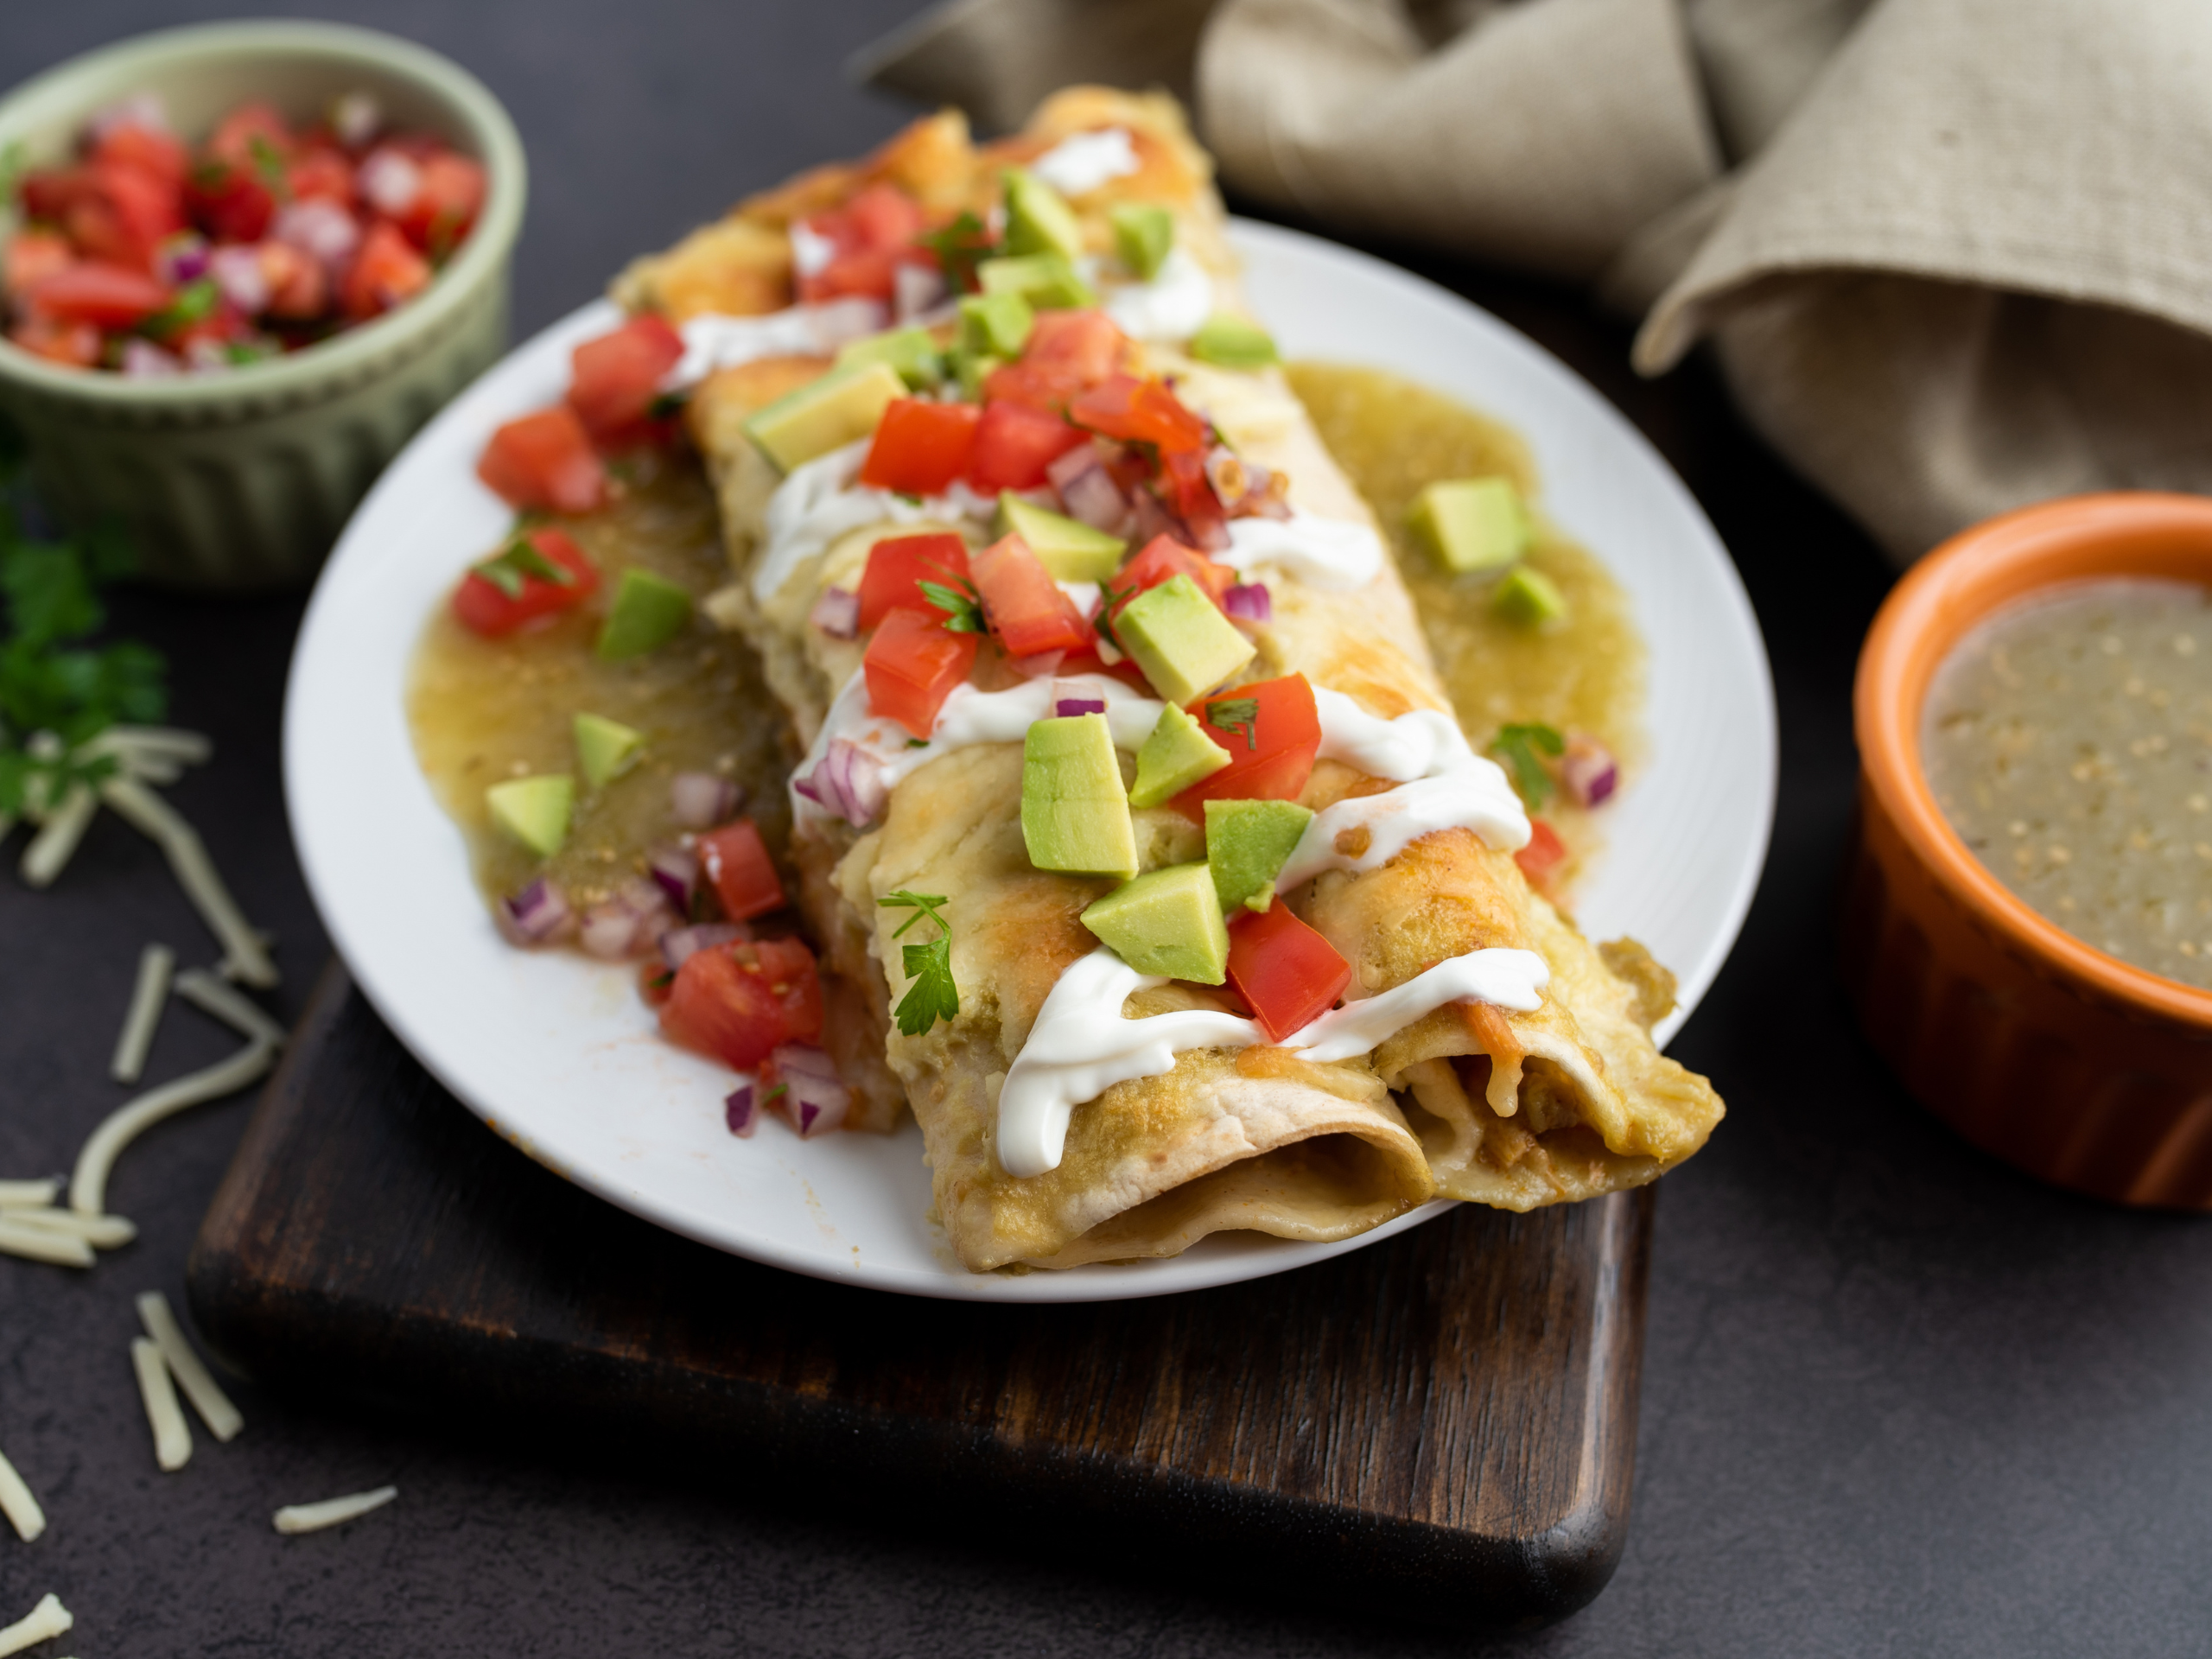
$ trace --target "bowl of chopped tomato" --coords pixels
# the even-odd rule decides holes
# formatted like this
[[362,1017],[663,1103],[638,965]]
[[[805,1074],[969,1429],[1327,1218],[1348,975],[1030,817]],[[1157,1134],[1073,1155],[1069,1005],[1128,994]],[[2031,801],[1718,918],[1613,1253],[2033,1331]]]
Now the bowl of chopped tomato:
[[506,342],[509,265],[527,191],[524,153],[510,118],[479,80],[435,52],[372,30],[299,21],[192,26],[135,38],[61,64],[0,99],[0,410],[22,429],[43,499],[73,525],[120,528],[137,548],[141,574],[169,585],[238,589],[288,586],[308,580],[380,469],[443,403],[499,357]]

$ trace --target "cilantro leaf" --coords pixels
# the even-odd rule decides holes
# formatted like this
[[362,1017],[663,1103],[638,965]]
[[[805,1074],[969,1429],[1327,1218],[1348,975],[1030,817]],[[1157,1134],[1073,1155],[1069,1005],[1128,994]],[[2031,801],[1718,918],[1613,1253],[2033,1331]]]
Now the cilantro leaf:
[[1115,628],[1114,617],[1116,608],[1122,601],[1135,596],[1140,590],[1134,582],[1128,589],[1116,589],[1109,581],[1101,584],[1101,602],[1099,610],[1093,620],[1096,631],[1122,656],[1129,654],[1120,640]]
[[262,182],[279,202],[289,201],[291,194],[288,171],[283,157],[268,137],[258,132],[249,135],[248,148],[253,166]]
[[929,943],[905,944],[902,949],[903,969],[912,982],[894,1013],[901,1033],[912,1036],[926,1033],[940,1018],[950,1023],[959,1013],[959,994],[951,971],[950,925],[940,912],[948,898],[900,890],[879,899],[880,907],[912,907],[915,912],[892,935],[896,939],[925,918],[937,925],[940,936]]
[[168,306],[147,317],[140,325],[141,332],[157,340],[165,340],[213,313],[221,295],[213,278],[202,276],[181,289]]
[[1256,729],[1259,708],[1255,698],[1222,699],[1205,704],[1205,720],[1218,729],[1234,734],[1241,731],[1246,740],[1248,751],[1256,751]]
[[949,613],[942,626],[950,632],[987,633],[989,627],[982,609],[980,594],[973,582],[933,564],[928,568],[936,569],[949,578],[949,582],[919,582],[918,588],[931,606]]
[[471,566],[472,573],[483,578],[510,600],[518,599],[523,593],[525,577],[532,577],[560,586],[573,586],[577,579],[574,572],[548,558],[524,537],[518,537],[496,556]]
[[1528,807],[1540,808],[1555,790],[1555,783],[1539,754],[1557,758],[1563,754],[1565,745],[1561,734],[1548,726],[1534,722],[1503,726],[1491,746],[1491,753],[1499,757],[1510,774],[1516,790]]
[[973,212],[963,211],[941,229],[917,237],[917,244],[935,252],[950,289],[956,293],[973,291],[976,286],[976,266],[1000,252],[1000,243]]

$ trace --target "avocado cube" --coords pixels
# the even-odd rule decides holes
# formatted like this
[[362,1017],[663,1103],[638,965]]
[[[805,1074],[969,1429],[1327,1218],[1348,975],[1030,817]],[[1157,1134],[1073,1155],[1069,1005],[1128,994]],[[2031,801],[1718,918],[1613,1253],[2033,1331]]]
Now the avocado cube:
[[906,385],[890,364],[876,360],[842,366],[765,406],[743,422],[745,432],[777,467],[786,474],[804,463],[871,435],[890,402],[906,396]]
[[1135,872],[1138,861],[1128,805],[1109,725],[1103,713],[1040,720],[1028,727],[1024,743],[1020,818],[1025,842],[1032,864],[1040,869],[1127,877]]
[[1250,370],[1278,364],[1281,359],[1271,336],[1252,321],[1224,314],[1217,314],[1207,320],[1190,342],[1190,354],[1198,360],[1225,367]]
[[1135,781],[1130,791],[1130,803],[1138,809],[1157,806],[1230,764],[1232,756],[1210,736],[1200,721],[1172,702],[1166,707],[1154,729],[1138,752]]
[[573,735],[580,767],[588,785],[597,790],[628,769],[639,756],[645,742],[643,733],[616,721],[591,713],[577,713],[572,721]]
[[973,294],[958,301],[959,345],[973,354],[990,354],[1009,359],[1019,356],[1033,323],[1033,308],[1018,293]]
[[1564,595],[1549,578],[1523,564],[1513,569],[1499,585],[1493,596],[1493,607],[1507,620],[1522,627],[1536,628],[1565,620],[1569,610]]
[[851,341],[840,350],[836,361],[838,368],[880,362],[891,366],[909,390],[925,390],[939,385],[945,378],[945,364],[930,329],[910,326]]
[[1035,309],[1071,308],[1096,304],[1096,296],[1065,256],[1057,253],[1041,253],[985,260],[976,266],[976,276],[983,295],[1018,294]]
[[1083,523],[1030,503],[1010,492],[1001,493],[994,539],[1018,534],[1057,581],[1104,582],[1116,573],[1127,548],[1127,542]]
[[544,774],[513,779],[490,787],[486,793],[486,806],[494,823],[541,857],[550,857],[559,850],[568,836],[574,802],[574,780],[567,774]]
[[1222,908],[1207,864],[1193,863],[1169,867],[1140,876],[1088,906],[1080,916],[1084,925],[1138,972],[1214,985],[1224,982],[1229,940]]
[[665,644],[684,628],[690,618],[693,602],[688,590],[646,570],[632,568],[623,572],[613,604],[595,644],[596,653],[603,661],[619,661],[645,654]]
[[1123,203],[1111,208],[1109,216],[1120,261],[1141,280],[1149,281],[1157,276],[1174,243],[1174,220],[1167,209],[1152,203]]
[[1115,623],[1122,650],[1136,662],[1154,690],[1167,702],[1182,705],[1224,682],[1255,658],[1256,648],[1221,612],[1187,575],[1179,575],[1131,600]]
[[1071,261],[1083,252],[1081,226],[1072,209],[1058,191],[1024,168],[1009,168],[1003,175],[1007,220],[1004,244],[1007,254],[1057,253]]
[[1495,571],[1513,564],[1525,554],[1529,538],[1529,524],[1516,486],[1506,477],[1437,481],[1423,487],[1408,513],[1408,525],[1443,564],[1457,572]]
[[1266,912],[1274,898],[1274,883],[1314,816],[1312,810],[1287,801],[1270,800],[1210,800],[1205,803],[1207,860],[1224,910],[1241,906],[1254,912]]

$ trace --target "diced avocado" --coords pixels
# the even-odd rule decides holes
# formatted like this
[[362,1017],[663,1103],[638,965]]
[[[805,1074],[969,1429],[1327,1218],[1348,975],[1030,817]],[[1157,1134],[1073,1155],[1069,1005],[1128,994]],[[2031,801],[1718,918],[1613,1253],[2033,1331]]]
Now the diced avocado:
[[995,354],[973,351],[964,346],[956,346],[949,359],[957,380],[963,398],[970,402],[982,402],[984,397],[984,384],[990,373],[1007,360]]
[[643,569],[632,568],[624,571],[612,606],[596,641],[595,652],[602,660],[617,661],[645,654],[665,644],[684,627],[690,617],[693,601],[690,594],[678,585]]
[[1565,597],[1548,578],[1524,564],[1516,567],[1501,582],[1493,596],[1493,604],[1502,617],[1519,626],[1534,628],[1565,620],[1569,612]]
[[1138,752],[1135,780],[1128,795],[1133,807],[1154,808],[1230,764],[1232,756],[1207,734],[1202,723],[1172,702],[1166,707],[1154,729]]
[[1140,972],[1209,984],[1223,984],[1230,943],[1220,902],[1206,863],[1172,866],[1141,875],[1089,906],[1080,918],[1086,927]]
[[1525,554],[1529,537],[1529,521],[1517,490],[1511,480],[1501,476],[1435,482],[1423,487],[1408,513],[1408,525],[1444,565],[1457,572],[1494,571],[1513,564]]
[[569,833],[574,801],[574,783],[569,774],[548,774],[516,779],[488,788],[486,798],[490,815],[499,826],[542,857],[550,857],[560,849]]
[[1207,859],[1224,909],[1242,906],[1255,912],[1265,912],[1274,900],[1275,879],[1290,857],[1314,813],[1287,800],[1210,800],[1205,803]]
[[1095,304],[1097,296],[1065,256],[1057,253],[1041,253],[985,260],[976,266],[976,275],[983,295],[1014,294],[1020,296],[1035,309],[1071,308]]
[[1021,800],[1021,825],[1031,862],[1039,869],[1127,876],[1137,869],[1136,852],[1128,801],[1109,725],[1103,713],[1036,721],[1025,736]]
[[772,462],[786,474],[804,462],[871,435],[890,402],[906,396],[907,388],[896,369],[880,360],[842,366],[766,405],[745,421],[743,429]]
[[644,747],[644,734],[619,722],[588,712],[575,715],[572,728],[579,766],[588,787],[599,789],[633,765]]
[[1072,261],[1083,252],[1081,226],[1072,209],[1057,190],[1023,168],[1010,168],[1003,175],[1007,220],[1004,244],[1007,254],[1058,253]]
[[1181,704],[1224,683],[1255,656],[1255,646],[1224,617],[1187,575],[1179,575],[1133,599],[1116,620],[1115,629],[1125,652],[1134,658],[1153,687],[1168,702]]
[[925,390],[940,384],[945,377],[945,365],[931,330],[919,327],[910,327],[869,336],[850,342],[840,350],[836,361],[839,368],[881,362],[891,367],[910,390]]
[[1252,321],[1225,314],[1217,314],[1209,318],[1190,341],[1190,354],[1198,360],[1222,366],[1240,369],[1256,369],[1277,364],[1281,359],[1271,336]]
[[1128,543],[1122,539],[1027,501],[1010,492],[1001,493],[994,538],[1017,533],[1057,581],[1104,582],[1117,572]]
[[1109,215],[1118,255],[1122,264],[1141,280],[1150,281],[1156,276],[1173,247],[1174,239],[1174,220],[1167,209],[1152,203],[1123,203],[1112,207]]
[[1019,356],[1033,323],[1033,308],[1018,292],[967,296],[958,302],[959,344],[974,354],[988,353],[1007,358]]

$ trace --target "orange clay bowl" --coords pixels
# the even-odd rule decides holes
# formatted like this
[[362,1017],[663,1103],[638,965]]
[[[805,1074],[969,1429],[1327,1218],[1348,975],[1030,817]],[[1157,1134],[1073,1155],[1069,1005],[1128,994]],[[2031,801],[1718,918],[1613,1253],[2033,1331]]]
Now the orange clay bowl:
[[1971,1141],[2043,1180],[2120,1203],[2212,1209],[2212,994],[2130,965],[2082,942],[2031,910],[1974,856],[1945,818],[1923,773],[1918,747],[1923,700],[1936,671],[1963,634],[1995,610],[2055,585],[2125,575],[2212,583],[2212,499],[2177,494],[2119,493],[2060,499],[1994,518],[1961,533],[1925,558],[1889,595],[1861,652],[1853,712],[1861,764],[1859,832],[1847,882],[1841,943],[1844,977],[1870,1039],[1920,1099]]

